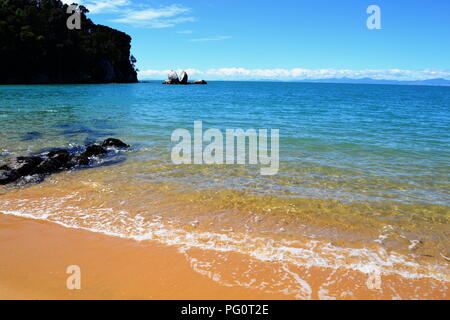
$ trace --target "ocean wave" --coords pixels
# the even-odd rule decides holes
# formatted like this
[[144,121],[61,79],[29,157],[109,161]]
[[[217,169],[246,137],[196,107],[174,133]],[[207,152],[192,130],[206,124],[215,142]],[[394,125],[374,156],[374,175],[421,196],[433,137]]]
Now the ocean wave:
[[[79,197],[77,192],[61,198],[48,197],[39,201],[28,199],[0,200],[0,213],[56,223],[67,228],[81,229],[106,235],[139,241],[156,241],[166,245],[180,247],[183,253],[192,248],[222,253],[239,253],[262,262],[285,263],[306,268],[317,267],[337,270],[342,269],[357,271],[366,274],[371,274],[375,270],[383,275],[399,275],[405,278],[414,279],[430,278],[440,281],[449,282],[449,268],[445,265],[418,263],[414,254],[407,255],[385,250],[381,245],[377,248],[347,248],[338,246],[326,241],[315,239],[292,240],[280,239],[275,240],[271,238],[243,232],[211,232],[198,230],[194,228],[183,228],[172,221],[163,221],[162,217],[158,216],[147,218],[139,214],[133,215],[125,210],[115,210],[111,208],[92,208],[88,209],[68,204],[66,201]],[[16,210],[6,210],[2,208],[16,208]]]

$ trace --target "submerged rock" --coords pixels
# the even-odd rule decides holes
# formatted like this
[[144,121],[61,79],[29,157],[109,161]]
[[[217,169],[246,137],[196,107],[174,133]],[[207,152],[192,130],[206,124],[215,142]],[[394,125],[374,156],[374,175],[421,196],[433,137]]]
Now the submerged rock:
[[4,185],[15,182],[19,179],[32,176],[41,177],[64,170],[79,167],[88,166],[92,164],[95,158],[103,157],[108,154],[107,147],[124,148],[131,147],[120,140],[112,138],[109,138],[103,141],[101,145],[95,144],[87,146],[84,152],[80,153],[66,149],[58,149],[36,156],[18,157],[7,164],[0,165],[0,185]]
[[39,132],[33,131],[34,132],[29,132],[25,134],[21,141],[29,141],[41,138],[42,136],[43,135]]
[[126,148],[131,147],[127,144],[126,144],[122,141],[118,139],[112,138],[108,138],[102,143],[102,147],[106,148],[109,147],[124,148]]

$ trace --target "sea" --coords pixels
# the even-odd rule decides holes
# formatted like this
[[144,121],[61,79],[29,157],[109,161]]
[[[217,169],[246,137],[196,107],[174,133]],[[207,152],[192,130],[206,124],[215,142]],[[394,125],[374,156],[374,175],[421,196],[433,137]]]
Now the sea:
[[[444,297],[449,298],[450,264],[450,87],[270,82],[211,82],[207,85],[167,86],[157,80],[133,84],[79,85],[22,85],[0,86],[0,165],[16,157],[40,153],[57,148],[78,148],[114,137],[132,145],[128,150],[118,150],[114,157],[98,160],[91,168],[79,168],[54,174],[42,180],[28,177],[17,183],[0,187],[0,214],[13,215],[138,241],[154,241],[179,248],[198,272],[226,286],[247,286],[270,292],[295,293],[298,298],[310,298],[312,293],[307,271],[316,268],[328,271],[326,278],[338,272],[360,273],[384,279],[384,295],[390,287],[394,298],[421,298],[431,290],[439,290]],[[194,123],[201,121],[204,132],[212,128],[224,133],[230,129],[279,131],[279,161],[277,173],[270,175],[261,174],[261,163],[174,163],[173,151],[178,142],[172,138],[178,128],[194,136]],[[395,290],[390,278],[415,280],[424,279],[433,283],[422,289],[421,296],[414,296],[414,290]],[[331,294],[331,280],[319,290],[322,297],[351,298],[351,290],[337,287]],[[235,269],[228,254],[239,255],[245,263]],[[271,277],[256,276],[262,270]]]

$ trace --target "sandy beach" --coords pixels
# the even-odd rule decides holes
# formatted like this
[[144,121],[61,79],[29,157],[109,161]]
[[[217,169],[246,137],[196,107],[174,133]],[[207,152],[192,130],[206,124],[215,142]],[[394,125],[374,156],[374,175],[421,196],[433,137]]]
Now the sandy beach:
[[[449,299],[449,293],[447,287],[432,280],[407,280],[397,276],[384,277],[382,290],[370,290],[364,285],[367,275],[353,273],[351,278],[347,272],[330,272],[326,269],[314,268],[307,271],[297,270],[298,276],[308,280],[308,284],[297,292],[271,293],[261,288],[252,289],[244,286],[227,286],[211,279],[211,275],[202,273],[195,265],[174,247],[170,247],[151,241],[140,242],[112,237],[81,230],[70,229],[50,223],[17,217],[0,215],[0,254],[2,261],[0,268],[0,299],[270,299],[297,299],[299,293],[310,294],[309,299],[332,298],[331,294],[336,290],[342,294],[340,298],[355,299],[391,299],[394,292],[404,297],[420,295],[425,299]],[[69,290],[66,286],[66,280],[70,275],[65,273],[69,265],[78,265],[81,269],[81,290]],[[239,269],[249,262],[243,257],[237,257],[230,253],[228,262]],[[260,272],[254,274],[260,281],[270,274],[269,268],[260,263]],[[328,283],[326,290],[323,283]],[[223,279],[228,275],[222,274]]]
[[[0,268],[0,299],[210,299],[274,299],[287,297],[277,294],[269,294],[255,290],[236,287],[224,287],[195,272],[183,256],[175,249],[153,243],[139,243],[135,241],[110,237],[81,230],[73,230],[45,222],[0,215],[0,254],[2,261]],[[65,273],[69,265],[80,265],[82,279],[81,290],[67,290],[66,281],[70,275]]]

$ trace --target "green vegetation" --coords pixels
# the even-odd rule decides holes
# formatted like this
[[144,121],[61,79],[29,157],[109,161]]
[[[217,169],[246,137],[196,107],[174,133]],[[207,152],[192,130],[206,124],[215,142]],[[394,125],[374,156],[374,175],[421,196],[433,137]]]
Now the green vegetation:
[[60,0],[0,0],[0,83],[97,83],[120,82],[137,82],[137,76],[134,66],[135,58],[130,55],[131,37],[124,33],[105,26],[95,24],[85,16],[88,10],[84,6],[79,7],[81,14],[81,30],[69,30],[66,23],[70,16],[67,12],[68,6],[63,4]]

